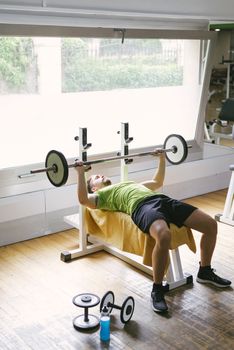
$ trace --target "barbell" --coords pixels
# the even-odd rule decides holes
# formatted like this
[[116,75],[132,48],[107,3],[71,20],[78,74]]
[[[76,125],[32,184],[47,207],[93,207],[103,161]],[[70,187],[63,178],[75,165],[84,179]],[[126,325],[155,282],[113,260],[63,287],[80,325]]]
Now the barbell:
[[[55,150],[50,150],[46,157],[45,164],[45,168],[31,170],[29,174],[34,174],[39,173],[46,172],[47,176],[49,180],[54,186],[59,187],[63,185],[67,182],[68,176],[68,169],[78,166],[76,162],[68,165],[67,161],[64,155],[60,152]],[[171,134],[165,139],[164,143],[163,148],[158,150],[165,152],[167,160],[172,164],[179,164],[183,162],[187,157],[188,152],[188,148],[191,148],[193,146],[187,144],[183,137],[177,134]],[[90,166],[94,164],[117,160],[126,159],[151,155],[155,155],[155,151],[146,151],[148,152],[137,153],[125,155],[116,156],[104,158],[88,161],[83,162],[84,166]]]

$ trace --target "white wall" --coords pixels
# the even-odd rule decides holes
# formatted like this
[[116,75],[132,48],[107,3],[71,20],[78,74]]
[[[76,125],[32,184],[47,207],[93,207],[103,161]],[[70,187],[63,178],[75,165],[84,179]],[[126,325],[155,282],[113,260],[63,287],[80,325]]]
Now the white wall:
[[61,64],[61,38],[46,38],[46,40],[43,38],[37,37],[32,40],[34,40],[34,48],[37,59],[38,79],[38,92],[40,95],[57,94],[61,92],[62,83],[61,70],[62,65]]

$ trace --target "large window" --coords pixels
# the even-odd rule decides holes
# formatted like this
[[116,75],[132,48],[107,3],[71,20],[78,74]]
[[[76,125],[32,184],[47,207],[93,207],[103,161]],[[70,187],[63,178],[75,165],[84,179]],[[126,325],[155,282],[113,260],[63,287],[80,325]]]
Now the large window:
[[121,122],[129,122],[130,134],[134,139],[129,148],[139,148],[161,144],[169,133],[178,133],[188,140],[194,139],[199,111],[204,61],[206,55],[204,41],[196,39],[162,39],[158,38],[126,39],[122,42],[119,38],[92,38],[0,37],[0,100],[2,125],[0,129],[1,148],[0,169],[27,164],[43,162],[50,148],[60,150],[68,157],[75,157],[78,153],[78,143],[74,141],[80,127],[88,127],[88,142],[93,143],[88,155],[93,154],[118,151],[120,147],[120,137],[117,133]]

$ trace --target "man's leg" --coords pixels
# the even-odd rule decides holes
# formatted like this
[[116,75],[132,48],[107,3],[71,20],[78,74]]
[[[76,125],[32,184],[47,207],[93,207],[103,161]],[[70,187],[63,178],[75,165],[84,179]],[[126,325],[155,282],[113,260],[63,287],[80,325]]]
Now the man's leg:
[[217,232],[217,224],[215,220],[211,217],[205,213],[198,209],[197,209],[190,215],[184,223],[184,225],[196,230],[202,233],[202,236],[200,242],[201,264],[201,266],[207,266],[211,264],[211,261],[214,249],[216,244]]
[[167,224],[164,220],[156,220],[150,227],[149,231],[151,236],[153,237],[155,241],[155,245],[152,254],[152,259],[153,275],[154,283],[158,284],[162,283],[162,282],[165,272],[166,267],[168,262],[169,250],[171,239],[171,234]]
[[201,283],[210,283],[216,286],[221,287],[228,287],[231,283],[231,282],[216,275],[211,267],[211,261],[213,253],[215,248],[217,235],[217,224],[215,220],[205,213],[198,209],[197,209],[185,220],[184,225],[191,228],[196,230],[202,233],[200,244],[200,252],[201,256],[200,267],[197,278],[197,281]]
[[168,261],[170,241],[171,241],[171,234],[167,224],[164,220],[156,220],[150,227],[149,231],[152,238],[153,237],[155,241],[155,245],[152,254],[152,258],[153,278],[154,282],[153,289],[151,294],[152,306],[155,312],[165,312],[168,308],[165,301],[164,297],[164,293],[162,283]]

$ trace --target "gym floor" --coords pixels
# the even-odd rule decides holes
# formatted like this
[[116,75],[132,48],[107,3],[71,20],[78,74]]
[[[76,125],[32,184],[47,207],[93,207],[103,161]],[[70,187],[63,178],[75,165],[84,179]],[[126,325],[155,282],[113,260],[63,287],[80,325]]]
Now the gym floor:
[[[0,248],[1,263],[0,276],[0,349],[8,350],[56,350],[121,349],[128,350],[167,349],[192,350],[217,349],[230,350],[234,346],[234,297],[233,288],[221,289],[196,283],[170,291],[167,295],[169,313],[163,316],[153,312],[150,305],[151,278],[120,260],[105,252],[100,252],[66,263],[60,261],[61,250],[75,249],[77,240],[77,231],[73,229],[67,231],[7,246]],[[83,309],[77,307],[71,302],[74,296],[81,293],[93,293],[101,297],[109,290],[114,291],[116,304],[121,305],[126,297],[133,296],[136,304],[134,313],[130,322],[125,326],[121,323],[119,310],[113,310],[111,314],[111,339],[109,343],[101,343],[99,339],[99,331],[79,332],[74,329],[72,324],[73,318],[83,313]],[[233,280],[234,273],[233,258],[233,227],[219,223],[219,234],[213,264],[219,274]],[[222,213],[226,192],[222,190],[187,200],[213,216],[218,213]],[[195,256],[185,247],[179,248],[184,271],[192,274],[195,281],[199,258],[199,243],[200,234],[194,231],[194,235],[197,243],[198,252]],[[99,315],[99,307],[89,308],[89,314]]]

